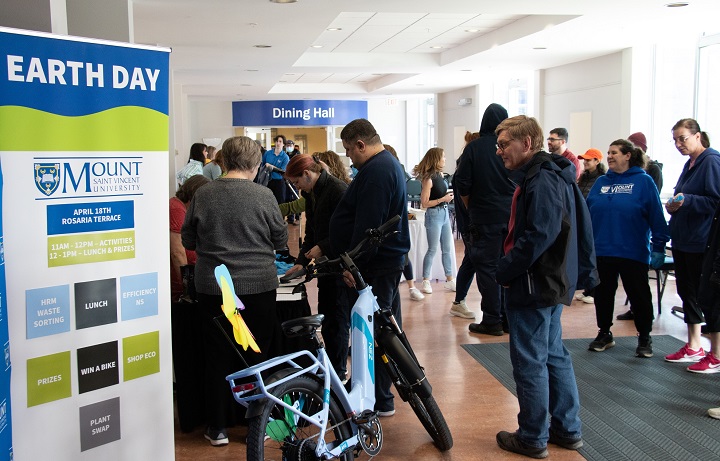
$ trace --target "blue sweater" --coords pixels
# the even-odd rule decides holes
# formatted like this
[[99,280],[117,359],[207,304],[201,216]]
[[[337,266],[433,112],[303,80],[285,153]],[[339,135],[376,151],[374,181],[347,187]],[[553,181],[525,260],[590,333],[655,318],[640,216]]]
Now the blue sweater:
[[395,215],[399,215],[401,220],[398,226],[398,233],[388,238],[380,248],[370,250],[355,261],[363,275],[374,274],[379,275],[396,270],[401,271],[404,266],[405,256],[410,248],[410,240],[407,216],[407,197],[405,185],[405,174],[400,164],[386,149],[366,161],[360,169],[337,206],[330,220],[329,237],[334,257],[338,254],[352,249],[364,238],[366,229],[378,227]]
[[681,193],[685,196],[683,204],[676,212],[672,214],[669,225],[673,248],[690,253],[703,253],[708,238],[713,216],[716,208],[720,202],[720,156],[715,149],[708,148],[697,158],[693,168],[689,169],[690,160],[686,163],[675,187],[675,194]]
[[596,256],[617,257],[631,259],[647,265],[650,261],[650,245],[652,233],[652,251],[664,253],[666,244],[669,239],[669,232],[655,184],[650,176],[640,167],[632,167],[621,174],[611,171],[597,179],[587,198],[587,204],[591,215]]

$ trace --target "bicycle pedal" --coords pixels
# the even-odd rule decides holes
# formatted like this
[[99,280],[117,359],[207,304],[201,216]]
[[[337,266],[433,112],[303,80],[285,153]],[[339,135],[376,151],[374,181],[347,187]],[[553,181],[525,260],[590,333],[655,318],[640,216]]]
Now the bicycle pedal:
[[353,422],[357,425],[363,425],[367,424],[374,419],[377,419],[378,412],[372,410],[366,409],[358,415],[352,417]]

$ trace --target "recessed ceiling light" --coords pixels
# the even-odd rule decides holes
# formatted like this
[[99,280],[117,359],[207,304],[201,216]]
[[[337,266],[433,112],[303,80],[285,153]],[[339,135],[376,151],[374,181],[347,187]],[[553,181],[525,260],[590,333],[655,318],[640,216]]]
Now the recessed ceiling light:
[[688,6],[690,4],[687,2],[672,2],[674,3],[669,3],[665,5],[666,7],[671,8],[675,8]]
[[533,47],[533,50],[546,50],[547,48],[548,47],[539,46],[537,47]]
[[270,0],[270,2],[275,3],[283,4],[290,3],[294,3],[298,1],[296,0]]
[[470,72],[473,70],[469,69],[461,69],[461,72]]
[[247,69],[244,71],[249,72],[258,72],[258,70],[256,69]]
[[356,82],[361,83],[367,83],[367,80],[359,80]]
[[340,31],[343,29],[341,28],[334,27],[332,28],[325,29],[328,31]]
[[287,73],[284,75],[292,76],[296,74],[293,73]]
[[440,46],[432,46],[429,48],[434,49],[441,49],[444,47]]
[[323,45],[313,45],[310,47],[318,49],[323,47]]
[[465,32],[474,33],[479,32],[479,29],[469,29],[465,30]]
[[252,45],[256,48],[271,48],[271,46],[269,45],[263,45],[259,44],[257,45]]
[[250,84],[242,84],[239,86],[248,87],[253,86]]

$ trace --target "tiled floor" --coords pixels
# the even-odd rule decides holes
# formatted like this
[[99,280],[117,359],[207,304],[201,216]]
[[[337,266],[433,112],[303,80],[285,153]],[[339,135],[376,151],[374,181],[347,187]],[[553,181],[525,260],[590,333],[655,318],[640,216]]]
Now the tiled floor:
[[[434,292],[419,302],[410,300],[406,285],[401,286],[404,328],[421,362],[425,367],[436,399],[448,423],[454,437],[454,447],[444,454],[437,450],[408,405],[398,401],[396,416],[382,419],[385,440],[381,453],[375,458],[385,460],[473,460],[526,459],[517,455],[502,451],[495,442],[495,434],[501,430],[516,430],[517,399],[459,346],[468,343],[487,343],[507,341],[509,336],[496,337],[471,334],[466,327],[470,321],[448,315],[448,310],[455,294],[444,289],[441,283],[433,283]],[[201,429],[185,435],[176,429],[176,461],[200,460],[206,461],[245,460],[244,427],[229,429],[230,444],[224,447],[212,447],[204,440]],[[594,307],[575,300],[572,306],[565,308],[562,319],[565,338],[594,338],[597,332]],[[686,329],[683,320],[670,312],[671,306],[681,304],[676,294],[674,281],[670,279],[663,300],[663,313],[656,319],[653,334],[669,334],[685,340]],[[550,457],[556,461],[585,459],[576,452],[550,446]],[[612,332],[617,336],[635,336],[636,332],[632,321],[616,321]],[[479,295],[474,285],[467,299],[469,307],[479,313]],[[616,298],[616,314],[624,312],[625,293],[620,289]],[[458,263],[462,260],[462,242],[456,242]],[[313,304],[313,288],[307,287]],[[703,337],[704,347],[709,347],[708,339]],[[291,226],[291,232],[297,233],[297,227]],[[650,360],[660,361],[663,357],[654,357]],[[707,379],[718,379],[716,375],[710,375]],[[289,240],[297,242],[296,234]],[[651,287],[655,297],[654,280]],[[361,455],[360,459],[368,459],[367,455]],[[720,390],[717,399],[720,405]]]

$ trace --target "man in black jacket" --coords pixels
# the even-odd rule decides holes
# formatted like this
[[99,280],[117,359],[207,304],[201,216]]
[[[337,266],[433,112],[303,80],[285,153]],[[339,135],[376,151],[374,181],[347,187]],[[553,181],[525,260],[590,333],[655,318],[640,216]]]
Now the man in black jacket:
[[450,312],[456,315],[465,317],[462,312],[469,312],[465,300],[474,273],[481,296],[481,308],[483,315],[480,323],[471,323],[468,328],[471,332],[498,336],[503,334],[500,288],[495,279],[495,273],[500,256],[510,214],[510,204],[514,188],[513,184],[507,179],[509,173],[496,153],[496,140],[495,129],[508,115],[506,108],[494,103],[488,106],[484,113],[480,128],[480,137],[468,143],[465,148],[453,179],[453,186],[467,209],[470,223],[466,229],[460,229],[466,244],[464,259],[458,272],[456,297]]
[[512,433],[501,430],[495,438],[502,449],[535,458],[547,458],[547,442],[569,449],[577,449],[582,446],[579,398],[571,358],[563,344],[560,319],[563,304],[570,305],[576,286],[591,288],[598,284],[591,222],[585,202],[575,181],[575,169],[566,158],[544,152],[542,129],[534,118],[518,116],[503,121],[497,128],[497,154],[501,157],[506,168],[512,171],[510,179],[517,185],[512,201],[508,235],[503,245],[505,254],[498,264],[497,281],[506,288],[507,301],[506,312],[510,335],[510,351],[520,410],[518,417],[518,430]]

